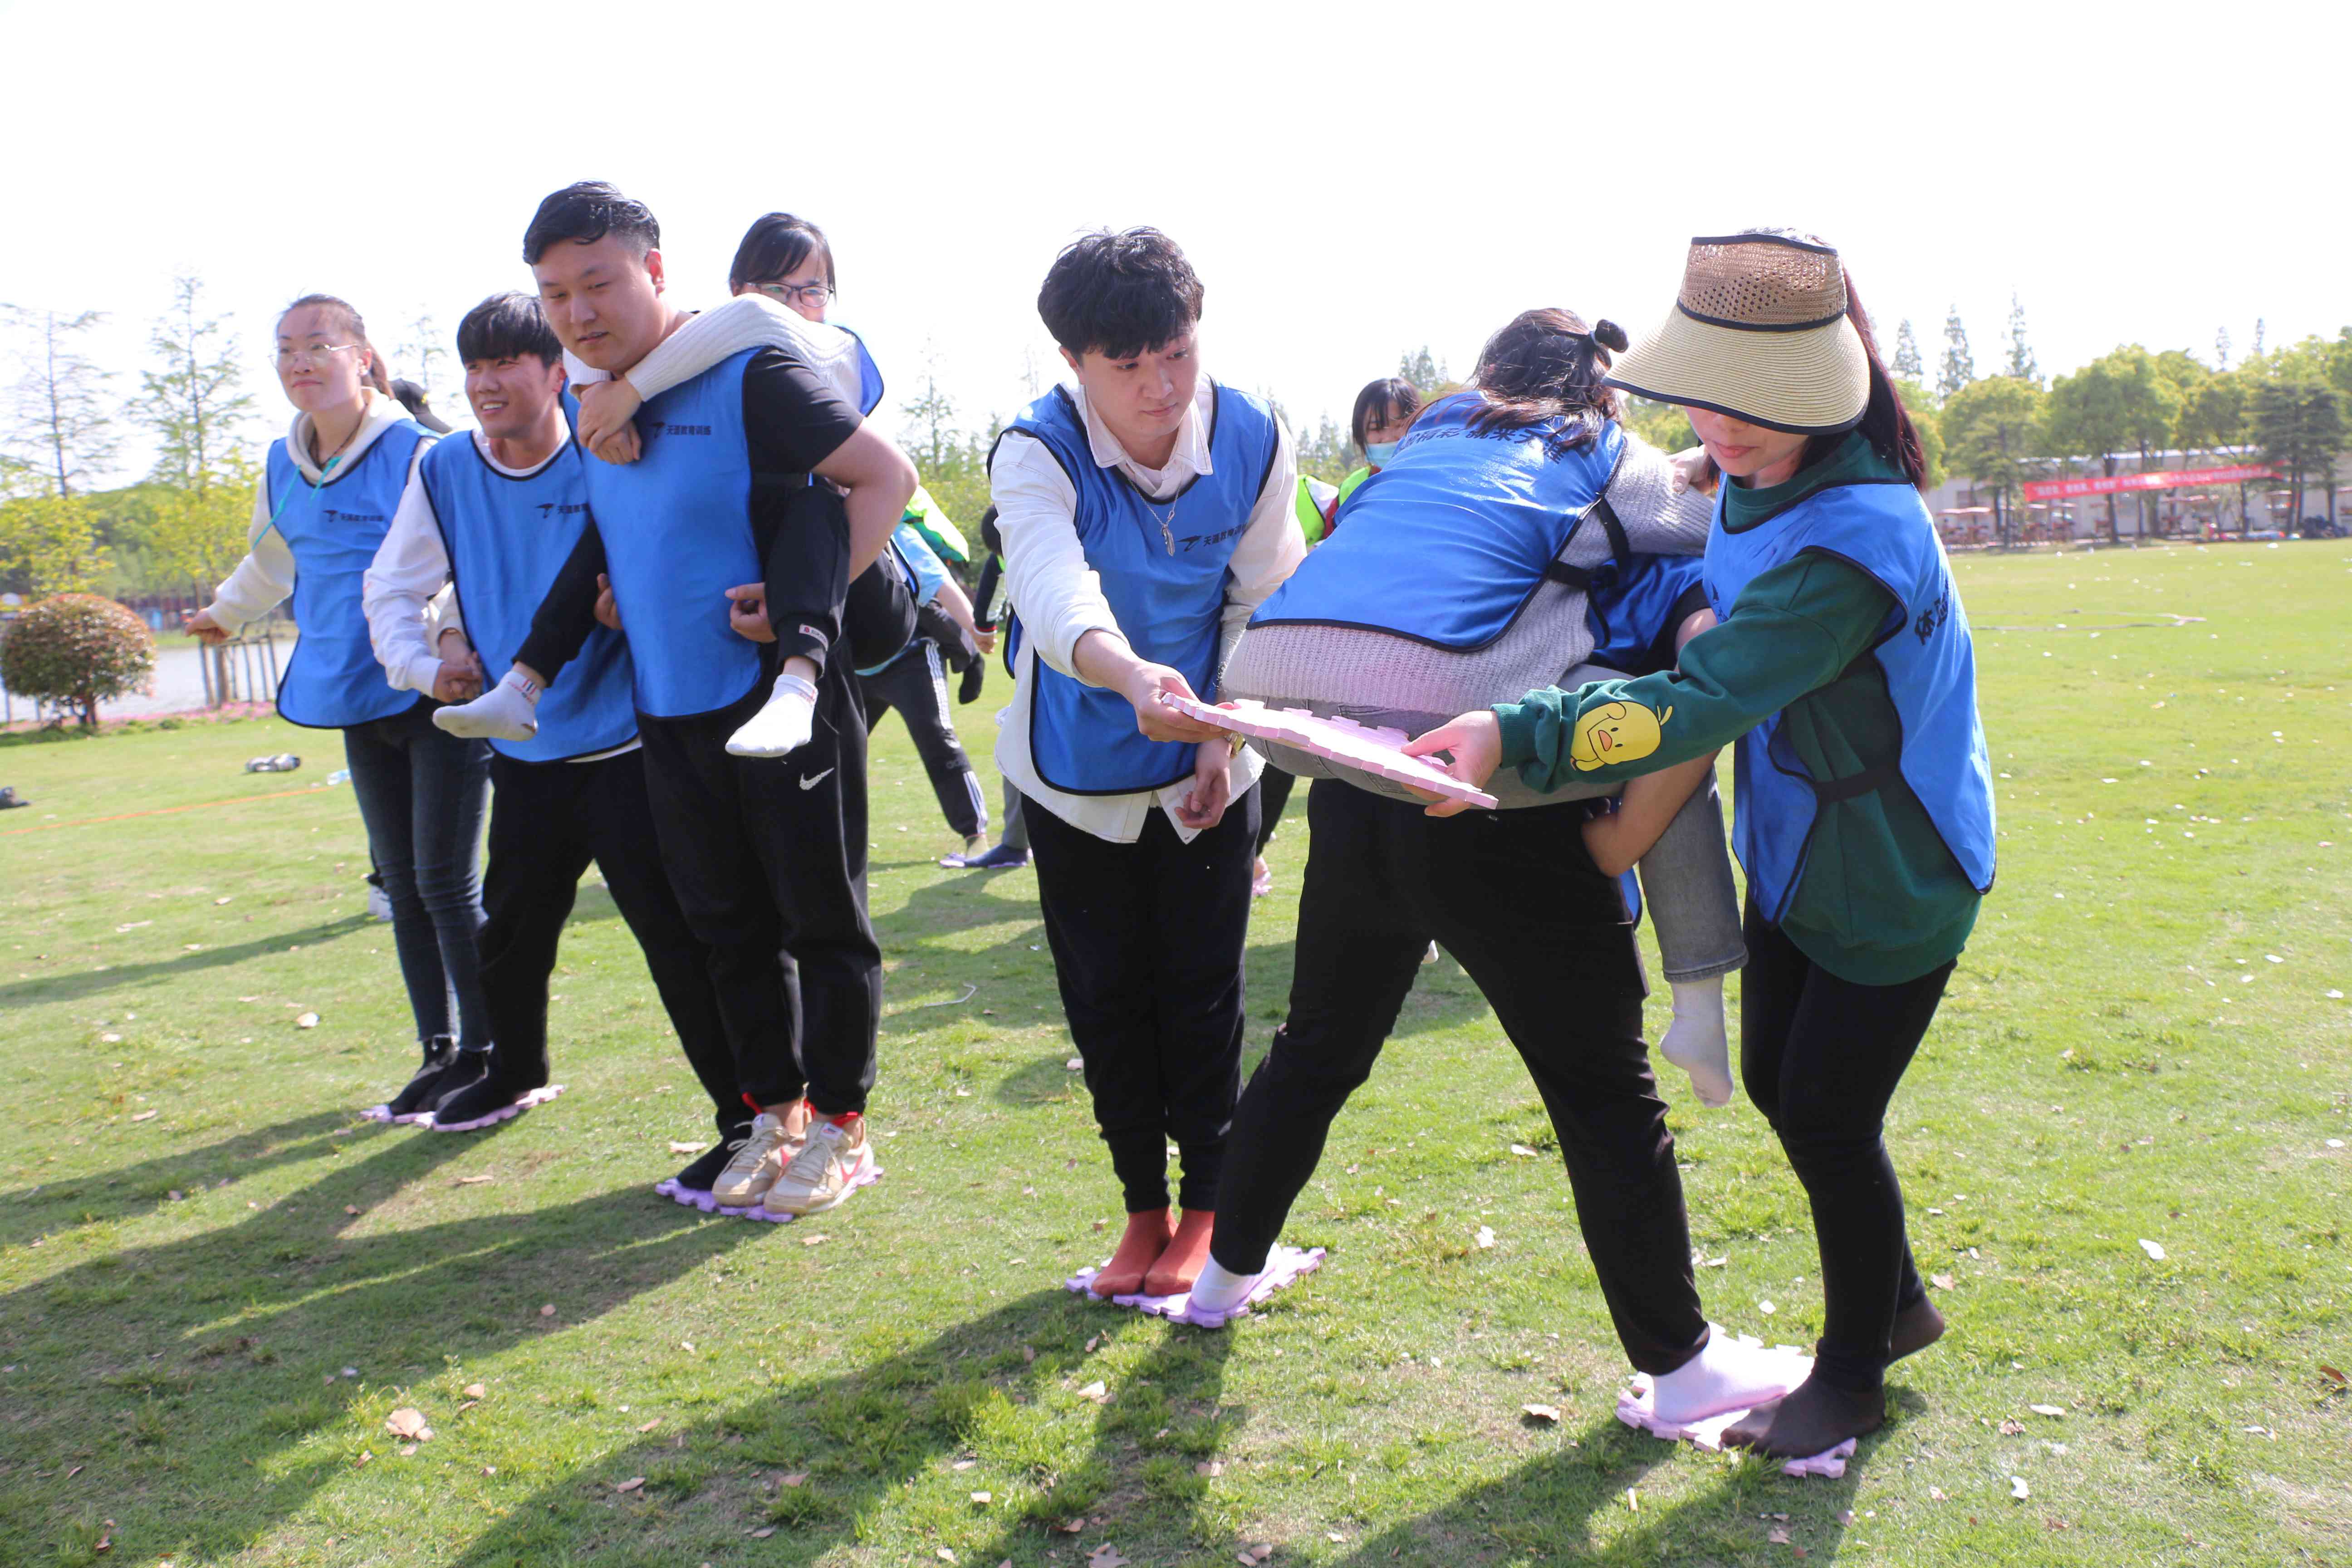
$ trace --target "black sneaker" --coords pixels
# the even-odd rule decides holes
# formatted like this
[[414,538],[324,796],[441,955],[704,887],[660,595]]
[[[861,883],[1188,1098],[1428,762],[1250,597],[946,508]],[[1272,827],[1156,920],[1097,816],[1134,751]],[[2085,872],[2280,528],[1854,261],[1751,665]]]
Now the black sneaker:
[[713,1147],[702,1153],[676,1175],[657,1184],[656,1192],[685,1206],[695,1207],[705,1213],[716,1212],[717,1205],[712,1191],[715,1181],[750,1136],[751,1123],[749,1118],[729,1126]]
[[494,1051],[465,1052],[445,1078],[430,1122],[433,1131],[447,1132],[477,1131],[512,1118],[525,1110],[555,1099],[563,1091],[561,1085],[523,1086],[498,1062]]
[[444,1089],[441,1080],[457,1063],[458,1054],[454,1040],[448,1036],[435,1036],[424,1047],[422,1066],[400,1092],[391,1100],[362,1112],[364,1119],[406,1124],[427,1119]]

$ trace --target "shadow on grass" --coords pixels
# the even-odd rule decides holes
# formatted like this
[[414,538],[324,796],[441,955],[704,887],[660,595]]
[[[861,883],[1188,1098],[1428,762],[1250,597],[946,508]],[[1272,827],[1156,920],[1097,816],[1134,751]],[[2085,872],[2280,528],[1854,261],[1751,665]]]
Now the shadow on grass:
[[[614,1451],[519,1501],[457,1561],[471,1568],[577,1561],[651,1564],[733,1558],[759,1531],[758,1562],[802,1564],[868,1544],[877,1510],[912,1505],[925,1534],[953,1541],[963,1562],[1036,1561],[1047,1550],[1076,1558],[1105,1538],[1192,1532],[1209,1486],[1193,1467],[1227,1445],[1246,1415],[1220,1400],[1231,1336],[1181,1329],[1096,1306],[1066,1290],[1038,1290],[913,1345],[877,1324],[866,1331],[872,1360],[838,1376],[774,1386],[693,1427]],[[1115,1373],[1089,1363],[1097,1342],[1156,1335],[1140,1362]],[[1064,1416],[1092,1411],[1090,1433],[1074,1441]],[[643,1475],[643,1489],[617,1497],[612,1477]],[[1078,1390],[1098,1378],[1114,1384],[1097,1406]],[[973,1489],[992,1494],[984,1509],[968,1500]],[[934,1473],[957,1460],[972,1461],[964,1472]]]
[[1782,1478],[1775,1465],[1750,1456],[1722,1456],[1706,1484],[1664,1508],[1642,1497],[1642,1479],[1673,1455],[1675,1446],[1623,1426],[1612,1416],[1594,1422],[1573,1441],[1496,1480],[1463,1491],[1420,1516],[1367,1535],[1333,1561],[1355,1568],[1386,1568],[1398,1563],[1465,1564],[1498,1561],[1648,1568],[1660,1563],[1780,1561],[1788,1548],[1769,1540],[1776,1524],[1807,1556],[1833,1562],[1844,1533],[1836,1517],[1850,1508],[1873,1437],[1839,1480]]
[[309,947],[351,935],[371,924],[369,917],[361,912],[297,931],[274,932],[247,942],[203,949],[167,959],[113,965],[0,984],[0,1008],[36,1004],[68,1002],[125,987],[163,982],[181,984],[198,973],[284,952],[289,946]]
[[[0,1297],[0,1343],[12,1363],[11,1487],[0,1490],[0,1532],[40,1541],[68,1528],[100,1488],[126,1538],[170,1544],[164,1554],[233,1554],[265,1536],[352,1461],[345,1445],[304,1440],[342,1420],[350,1405],[442,1371],[450,1356],[495,1353],[528,1338],[577,1330],[765,1229],[709,1219],[634,1191],[598,1194],[570,1204],[368,1234],[370,1221],[459,1152],[478,1152],[515,1124],[465,1136],[382,1132],[372,1148],[304,1131],[299,1121],[278,1130],[286,1145],[264,1151],[274,1163],[312,1159],[329,1167],[311,1184],[267,1208],[187,1237],[107,1254]],[[551,1296],[564,1305],[556,1318],[538,1314]],[[89,1472],[77,1486],[65,1472],[79,1462]]]
[[102,1173],[76,1176],[0,1194],[0,1247],[55,1235],[77,1226],[123,1220],[148,1214],[171,1203],[170,1192],[202,1193],[226,1178],[232,1182],[296,1161],[327,1157],[328,1150],[320,1136],[351,1124],[347,1115],[321,1112],[230,1136],[204,1147],[161,1155]]

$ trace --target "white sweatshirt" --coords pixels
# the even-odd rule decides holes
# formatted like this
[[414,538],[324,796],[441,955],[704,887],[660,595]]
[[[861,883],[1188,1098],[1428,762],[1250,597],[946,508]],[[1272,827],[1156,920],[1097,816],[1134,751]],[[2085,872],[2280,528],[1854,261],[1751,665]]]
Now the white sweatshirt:
[[[248,531],[248,553],[216,590],[207,613],[223,630],[233,635],[267,615],[292,593],[298,572],[291,548],[272,526],[275,507],[266,479],[257,489]],[[391,426],[409,417],[406,410],[397,400],[366,387],[366,410],[361,428],[334,464],[335,473],[327,477],[310,456],[311,416],[298,412],[282,444],[299,476],[310,485],[332,484],[354,468],[360,457]],[[429,626],[428,644],[443,626],[457,624],[445,596],[422,612]],[[417,446],[410,466],[409,481],[413,487],[417,466],[435,438],[428,437]]]
[[[1010,430],[996,448],[991,466],[992,498],[997,508],[1006,592],[1024,629],[1012,705],[1002,718],[995,755],[1000,770],[1023,794],[1072,826],[1110,842],[1134,843],[1155,805],[1165,811],[1181,839],[1189,843],[1201,830],[1186,826],[1175,809],[1192,788],[1189,777],[1158,792],[1078,796],[1050,788],[1039,775],[1029,751],[1030,713],[1037,660],[1076,679],[1076,645],[1089,630],[1122,635],[1076,530],[1076,488],[1050,450],[1032,437]],[[1297,470],[1290,435],[1277,421],[1278,451],[1229,563],[1217,664],[1221,670],[1255,608],[1274,593],[1305,558],[1306,547],[1293,512]],[[1156,471],[1135,463],[1090,408],[1081,387],[1065,387],[1082,416],[1096,465],[1118,469],[1150,499],[1171,498],[1196,476],[1213,472],[1209,439],[1216,388],[1204,374],[1181,426],[1168,464]],[[1227,771],[1230,794],[1236,800],[1259,778],[1264,763],[1255,750],[1244,748]]]
[[[855,335],[837,326],[810,321],[765,295],[752,292],[734,297],[713,309],[698,313],[623,374],[641,398],[649,400],[745,349],[772,346],[788,350],[824,378],[852,408],[860,407],[862,344]],[[567,353],[563,363],[570,381],[587,384],[611,378]]]

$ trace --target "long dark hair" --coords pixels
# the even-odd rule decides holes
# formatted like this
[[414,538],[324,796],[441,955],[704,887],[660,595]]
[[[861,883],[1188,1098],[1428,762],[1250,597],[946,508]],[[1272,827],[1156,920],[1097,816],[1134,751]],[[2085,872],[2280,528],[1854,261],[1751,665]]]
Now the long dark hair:
[[[1843,274],[1848,316],[1860,336],[1868,366],[1869,398],[1864,414],[1855,428],[1882,458],[1900,468],[1916,489],[1927,489],[1927,467],[1920,437],[1880,356],[1870,320],[1856,292],[1850,269]],[[1843,433],[1810,437],[1801,457],[1800,471],[1828,457],[1844,438]]]
[[756,219],[742,237],[730,268],[730,286],[735,289],[782,278],[798,269],[814,253],[820,260],[827,288],[838,289],[833,256],[825,236],[814,223],[788,213],[771,212]]
[[1491,337],[1482,350],[1470,385],[1486,405],[1468,423],[1473,433],[1497,435],[1557,421],[1559,426],[1545,437],[1549,452],[1556,457],[1596,440],[1604,424],[1619,416],[1618,393],[1601,384],[1612,362],[1610,352],[1625,349],[1628,340],[1622,329],[1606,319],[1589,328],[1576,313],[1558,308],[1526,310]]
[[1374,418],[1387,420],[1401,417],[1410,420],[1421,408],[1423,400],[1419,390],[1412,382],[1400,376],[1373,381],[1362,388],[1355,400],[1349,430],[1354,443],[1360,449],[1367,447],[1367,432]]

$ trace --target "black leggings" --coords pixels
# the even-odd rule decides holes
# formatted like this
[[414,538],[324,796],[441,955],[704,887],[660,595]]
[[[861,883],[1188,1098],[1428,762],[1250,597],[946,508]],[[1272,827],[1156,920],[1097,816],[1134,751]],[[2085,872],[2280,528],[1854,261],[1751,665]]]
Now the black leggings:
[[1389,800],[1336,780],[1316,781],[1307,795],[1311,844],[1302,888],[1288,1016],[1236,1106],[1212,1253],[1231,1272],[1256,1273],[1322,1154],[1335,1118],[1374,1066],[1433,937],[1470,973],[1534,1079],[1559,1141],[1584,1241],[1618,1334],[1634,1368],[1655,1374],[1677,1369],[1706,1345],[1708,1331],[1696,1289],[1679,1171],[1642,1032],[1643,984],[1632,927],[1624,924],[1615,880],[1598,871],[1581,840],[1582,811],[1573,804],[1430,819],[1416,804]]
[[1916,979],[1895,985],[1869,985],[1840,979],[1811,962],[1778,926],[1765,921],[1750,900],[1743,922],[1748,958],[1741,986],[1742,1079],[1748,1094],[1773,1127],[1811,1203],[1820,1255],[1826,1313],[1813,1376],[1835,1386],[1868,1393],[1880,1385],[1895,1314],[1926,1294],[1906,1241],[1903,1194],[1883,1140],[1884,1117],[1893,1093],[1931,1022],[1954,964],[1948,963]]

